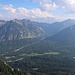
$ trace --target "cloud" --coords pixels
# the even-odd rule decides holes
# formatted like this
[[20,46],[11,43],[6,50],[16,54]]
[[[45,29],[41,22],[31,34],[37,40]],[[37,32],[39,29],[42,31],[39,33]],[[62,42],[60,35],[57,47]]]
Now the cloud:
[[0,18],[3,18],[3,16],[4,15],[0,14]]
[[14,8],[13,5],[9,4],[10,5],[1,5],[1,9],[7,12],[7,14],[5,14],[5,18],[10,19],[16,19],[14,18],[22,19],[27,18],[25,19],[30,19],[35,21],[39,21],[42,22],[40,21],[45,22],[49,22],[46,20],[50,19],[51,21],[50,17],[51,18],[53,19],[57,17],[55,16],[50,12],[44,11],[39,8],[27,9],[23,7]]
[[1,5],[0,3],[0,8],[8,14],[1,15],[0,17],[3,16],[5,16],[5,18],[12,19],[16,18],[20,19],[27,18],[25,19],[30,19],[35,21],[44,22],[50,22],[50,23],[54,21],[67,19],[70,18],[74,18],[75,16],[75,8],[74,10],[75,6],[75,0],[32,0],[39,4],[40,5],[36,8],[28,9],[23,7],[19,7],[15,8],[14,7],[12,4],[6,5]]
[[75,19],[75,14],[67,14],[69,15],[65,14],[62,16],[60,17],[64,20],[65,19]]
[[[34,0],[39,3],[41,9],[45,11],[46,11],[50,12],[48,11],[52,12],[54,10],[59,10],[57,11],[63,10],[64,14],[75,14],[75,0]],[[62,12],[61,11],[61,13],[62,13]]]
[[68,13],[75,14],[75,0],[57,0],[59,1],[54,0],[54,1],[57,5],[63,9],[64,9],[65,13]]
[[55,3],[50,0],[34,0],[40,4],[40,8],[45,11],[49,11],[48,12],[56,9],[57,8],[59,7],[55,4],[57,3]]
[[58,7],[55,3],[51,4],[46,4],[40,3],[41,7],[42,10],[47,11],[48,11],[48,12],[57,8]]
[[33,9],[29,10],[25,8],[18,8],[19,14],[21,14],[21,15],[33,18],[44,18],[51,17],[55,17],[51,14],[53,13],[49,13],[45,11],[43,11],[38,8]]
[[8,11],[10,13],[16,13],[16,9],[14,8],[13,8],[12,4],[8,4],[10,5],[6,5],[2,6],[2,9]]

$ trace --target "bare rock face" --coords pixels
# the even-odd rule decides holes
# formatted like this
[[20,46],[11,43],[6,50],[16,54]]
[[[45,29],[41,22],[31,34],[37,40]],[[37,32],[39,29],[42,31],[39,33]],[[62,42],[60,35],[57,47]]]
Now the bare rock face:
[[21,20],[13,19],[15,20],[8,21],[3,25],[0,27],[0,41],[11,40],[15,40],[29,38],[34,38],[43,37],[44,36],[44,32],[42,28],[38,26],[33,22],[29,21],[31,20],[27,20],[25,19]]
[[6,21],[0,20],[0,27],[6,23]]

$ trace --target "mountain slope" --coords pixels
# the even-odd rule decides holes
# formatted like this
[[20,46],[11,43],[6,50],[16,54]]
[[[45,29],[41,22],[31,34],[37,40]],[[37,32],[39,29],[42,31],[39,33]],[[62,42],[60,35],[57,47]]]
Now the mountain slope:
[[[38,41],[39,42],[35,41],[34,42],[31,38],[32,41],[29,42],[29,38],[27,42],[26,40],[28,39],[23,40],[25,39],[18,40],[8,41],[8,44],[7,41],[1,42],[0,43],[0,50],[1,50],[0,52],[3,51],[0,56],[1,56],[1,59],[7,61],[8,63],[9,64],[14,67],[17,68],[27,71],[32,75],[74,75],[75,73],[75,62],[74,58],[75,54],[75,44],[74,47],[72,47],[66,46],[66,47],[60,44],[71,44],[71,45],[75,43],[74,38],[75,40],[75,26],[71,26],[63,30],[51,37],[46,38]],[[7,28],[7,30],[15,29],[16,31],[14,32],[20,32],[17,29],[18,28],[20,30],[22,26],[26,28],[26,27],[31,28],[29,24],[29,27],[28,25],[30,21],[26,20],[14,20],[10,21],[11,23],[11,25],[9,25],[10,23],[7,23],[6,28],[4,24],[2,27],[4,27],[1,29]],[[59,24],[60,28],[62,27]],[[12,23],[17,22],[14,24]],[[8,72],[7,70],[9,69],[5,70]],[[4,70],[3,73],[5,73]],[[3,47],[2,45],[3,42]],[[11,75],[10,72],[9,74]],[[17,75],[17,74],[13,74],[16,75]],[[31,30],[30,28],[29,30]],[[6,32],[8,33],[8,31]],[[7,40],[9,40],[8,38]],[[16,72],[18,73],[18,71]],[[18,25],[20,26],[17,26]],[[14,34],[15,36],[15,33]],[[57,43],[58,42],[60,43]],[[8,47],[10,48],[7,48]],[[5,49],[2,49],[3,48]]]
[[4,25],[0,27],[0,41],[11,40],[15,40],[29,38],[35,38],[44,36],[44,32],[42,28],[38,26],[33,22],[32,22],[29,20],[24,20],[26,19],[22,20],[20,20],[14,19],[16,20],[7,21]]
[[6,23],[6,21],[2,20],[0,20],[0,27]]
[[38,25],[39,26],[44,30],[46,35],[50,35],[48,36],[54,35],[60,31],[66,28],[75,24],[75,20],[67,19],[67,20],[60,22],[56,22],[51,24],[45,23],[37,23]]
[[[60,32],[49,38],[50,40],[56,41],[62,44],[65,44],[66,45],[67,44],[67,45],[72,45],[75,44],[75,25],[71,26],[59,32]],[[47,39],[48,39],[48,38]]]
[[0,75],[31,75],[29,73],[23,72],[18,69],[14,69],[12,68],[4,62],[2,61],[0,61]]

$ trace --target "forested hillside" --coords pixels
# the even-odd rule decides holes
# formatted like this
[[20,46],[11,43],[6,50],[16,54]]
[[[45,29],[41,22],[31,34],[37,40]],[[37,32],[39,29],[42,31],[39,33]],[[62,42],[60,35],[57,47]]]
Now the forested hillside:
[[19,69],[15,69],[9,66],[7,63],[0,60],[0,75],[31,75],[29,73],[25,72],[23,72]]

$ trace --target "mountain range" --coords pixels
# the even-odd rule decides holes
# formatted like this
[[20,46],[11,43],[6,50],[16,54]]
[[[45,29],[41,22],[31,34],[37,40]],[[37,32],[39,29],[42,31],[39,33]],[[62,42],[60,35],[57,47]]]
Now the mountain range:
[[13,19],[15,20],[6,21],[8,22],[2,21],[0,21],[1,22],[0,33],[0,41],[11,40],[15,40],[29,38],[34,38],[43,37],[44,36],[44,32],[42,28],[38,26],[33,22],[32,22],[29,20],[24,20],[26,19],[21,20]]
[[29,38],[35,38],[42,37],[47,36],[45,37],[55,35],[57,33],[61,31],[66,28],[75,24],[75,20],[68,19],[64,21],[60,22],[56,22],[51,24],[45,23],[41,23],[35,22],[25,19],[21,20],[15,19],[14,20],[6,21],[0,20],[0,41],[11,40],[15,40]]
[[36,23],[46,32],[44,33],[48,36],[50,36],[54,35],[64,29],[75,24],[75,20],[69,19],[66,20],[61,22],[56,22],[51,24],[45,23]]
[[[0,59],[5,61],[11,66],[14,68],[19,68],[21,70],[25,71],[25,73],[33,75],[75,75],[75,43],[75,20],[73,20],[69,19],[61,22],[57,22],[50,24],[46,23],[42,23],[34,22],[29,20],[23,19],[24,20],[13,19],[15,20],[6,21],[2,21],[0,27]],[[17,72],[18,74],[18,70],[16,70]],[[3,65],[7,66],[4,64],[3,64]],[[10,70],[12,73],[11,69]],[[22,73],[21,71],[20,73]],[[14,71],[13,72],[14,74]]]
[[75,25],[73,25],[71,26],[66,28],[59,32],[53,36],[52,37],[48,37],[50,40],[57,41],[62,44],[67,45],[75,45]]

